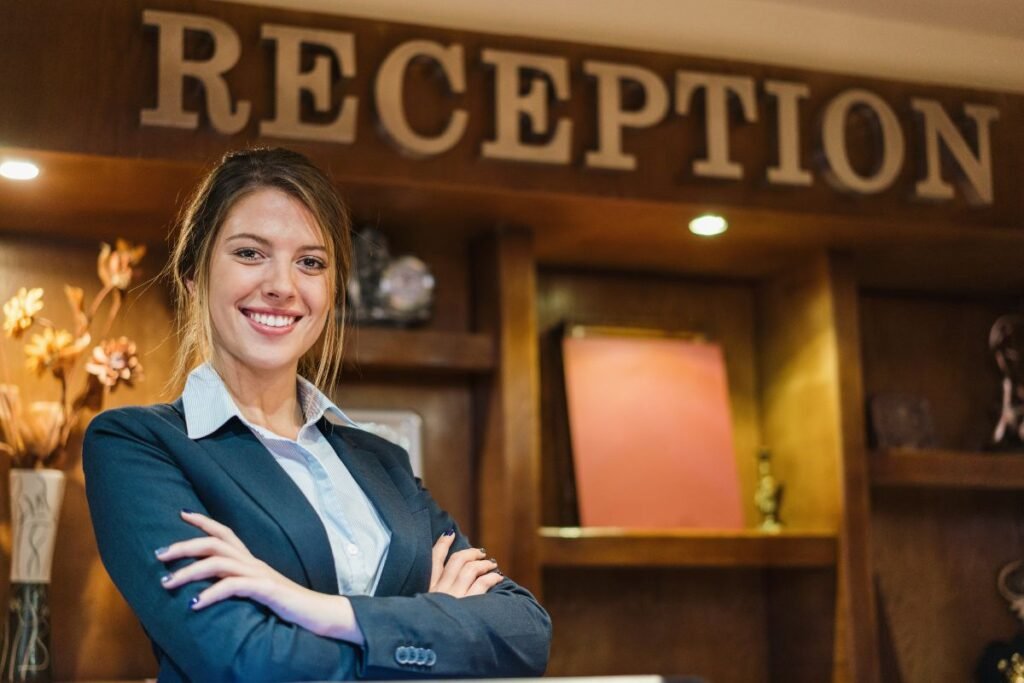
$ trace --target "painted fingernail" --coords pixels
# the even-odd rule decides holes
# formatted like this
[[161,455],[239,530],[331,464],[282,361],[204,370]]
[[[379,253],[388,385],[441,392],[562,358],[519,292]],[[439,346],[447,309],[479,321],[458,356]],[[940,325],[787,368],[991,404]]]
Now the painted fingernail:
[[196,514],[195,511],[185,508],[181,508],[181,512],[185,514]]
[[449,527],[444,533],[444,536],[450,536],[454,535],[455,531],[454,525],[453,527]]
[[172,578],[173,574],[167,573],[169,574],[164,574],[160,579],[161,583],[165,584],[169,582]]
[[161,547],[157,549],[154,551],[154,555],[158,557],[163,554],[167,552],[169,548],[165,546],[166,547]]
[[505,576],[501,570],[499,569],[495,569],[494,572],[503,577]]
[[190,608],[195,609],[196,605],[198,604],[200,599],[199,596],[193,596],[195,597],[191,598],[189,602]]
[[479,552],[486,555],[486,549],[482,547],[481,547],[477,549]]
[[493,558],[489,558],[489,561],[494,564],[496,565],[497,564],[497,560]]

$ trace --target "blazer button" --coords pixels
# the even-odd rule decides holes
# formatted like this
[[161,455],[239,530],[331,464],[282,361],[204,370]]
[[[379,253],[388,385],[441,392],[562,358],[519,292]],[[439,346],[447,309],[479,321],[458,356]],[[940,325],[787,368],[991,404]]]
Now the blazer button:
[[395,659],[397,663],[401,665],[405,665],[409,663],[409,648],[403,646],[399,646],[395,652]]
[[425,663],[426,667],[431,667],[436,664],[437,658],[435,651],[432,649],[428,648],[426,652],[427,652],[427,659]]
[[426,664],[427,658],[427,651],[423,648],[415,648],[415,659],[414,664],[418,666],[422,666]]

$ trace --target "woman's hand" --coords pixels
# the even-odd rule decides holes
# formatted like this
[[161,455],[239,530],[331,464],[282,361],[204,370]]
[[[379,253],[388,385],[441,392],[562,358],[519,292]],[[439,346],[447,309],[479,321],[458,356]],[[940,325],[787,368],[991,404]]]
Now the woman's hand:
[[471,548],[456,552],[448,558],[448,553],[455,538],[454,528],[441,535],[432,548],[432,571],[429,592],[442,592],[458,598],[485,593],[502,581],[505,577],[498,570],[496,560],[486,558],[486,552],[480,548]]
[[198,580],[214,578],[220,579],[191,600],[191,609],[200,610],[230,597],[248,598],[267,606],[283,619],[303,627],[317,634],[362,644],[364,639],[348,599],[343,596],[318,593],[302,586],[285,577],[264,562],[253,556],[230,528],[202,514],[183,510],[181,514],[182,519],[204,531],[208,536],[182,541],[156,551],[156,557],[164,562],[190,557],[201,559],[161,578],[162,585],[170,590]]

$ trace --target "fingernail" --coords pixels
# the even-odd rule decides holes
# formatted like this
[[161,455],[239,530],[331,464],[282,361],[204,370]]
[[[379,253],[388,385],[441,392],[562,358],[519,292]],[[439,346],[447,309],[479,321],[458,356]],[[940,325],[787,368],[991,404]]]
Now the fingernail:
[[497,563],[496,559],[492,558],[489,558],[489,561],[495,564],[497,564]]
[[454,535],[455,531],[455,530],[454,526],[453,526],[449,528],[444,532],[444,536],[450,536]]
[[198,603],[200,599],[199,596],[194,596],[194,597],[190,599],[189,603],[190,607],[194,609],[195,607]]
[[168,547],[164,546],[166,547],[161,547],[157,549],[154,551],[154,555],[158,557],[168,551]]
[[196,514],[195,511],[185,508],[181,508],[181,512],[185,514]]
[[499,569],[495,569],[494,571],[499,575],[503,577],[505,576],[501,570]]
[[172,578],[172,574],[169,573],[164,575],[160,578],[161,583],[165,584],[169,582]]
[[479,552],[485,554],[486,556],[486,549],[482,547],[478,548],[478,550]]

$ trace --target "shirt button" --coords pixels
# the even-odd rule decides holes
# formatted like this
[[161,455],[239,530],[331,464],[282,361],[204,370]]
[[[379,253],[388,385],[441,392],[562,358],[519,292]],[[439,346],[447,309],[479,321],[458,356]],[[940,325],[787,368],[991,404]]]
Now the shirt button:
[[349,543],[346,548],[347,553],[351,556],[355,556],[359,554],[359,548],[354,544]]

